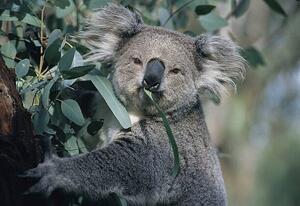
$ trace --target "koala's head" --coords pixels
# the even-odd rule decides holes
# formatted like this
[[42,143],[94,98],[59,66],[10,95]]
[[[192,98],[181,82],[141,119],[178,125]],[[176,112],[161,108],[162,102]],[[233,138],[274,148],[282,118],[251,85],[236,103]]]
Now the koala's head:
[[121,6],[114,4],[109,5],[92,14],[90,18],[87,22],[86,30],[81,33],[81,38],[85,39],[91,49],[88,60],[93,61],[102,61],[111,63],[115,66],[112,72],[112,81],[114,90],[117,96],[129,111],[134,112],[143,112],[147,114],[152,114],[156,113],[154,107],[150,104],[144,92],[144,88],[150,90],[161,108],[166,111],[173,111],[185,106],[192,106],[196,103],[198,94],[207,91],[219,99],[228,85],[235,87],[235,82],[243,77],[245,66],[245,61],[239,54],[239,47],[230,40],[226,40],[218,36],[214,36],[202,35],[195,38],[173,31],[160,27],[155,27],[144,24],[140,16]]

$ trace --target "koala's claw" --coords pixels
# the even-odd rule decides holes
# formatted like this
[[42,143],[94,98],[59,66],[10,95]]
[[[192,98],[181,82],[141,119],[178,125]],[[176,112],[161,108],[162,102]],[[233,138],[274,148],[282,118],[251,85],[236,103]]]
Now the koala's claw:
[[56,168],[57,166],[54,161],[48,161],[38,165],[36,168],[31,169],[27,171],[23,174],[19,175],[19,177],[24,178],[35,178],[40,180],[35,184],[22,194],[26,195],[34,193],[40,193],[46,196],[47,197],[49,197],[54,189],[56,189],[59,184],[59,178],[57,174],[56,176]]
[[22,174],[18,175],[18,177],[23,178],[40,178],[41,176],[41,172],[37,169],[39,168],[34,168],[26,171]]
[[28,190],[23,193],[25,195],[33,194],[34,193],[38,193],[42,194],[46,197],[49,197],[55,188],[55,185],[51,183],[51,178],[47,177],[43,177],[43,178],[39,180],[39,182],[34,185],[28,189]]

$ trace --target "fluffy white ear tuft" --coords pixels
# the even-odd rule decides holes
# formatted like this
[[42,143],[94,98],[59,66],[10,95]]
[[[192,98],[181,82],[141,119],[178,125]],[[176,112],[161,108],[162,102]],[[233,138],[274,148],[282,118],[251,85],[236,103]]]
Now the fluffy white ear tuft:
[[231,86],[236,90],[236,82],[244,79],[247,64],[246,60],[242,57],[239,52],[240,48],[233,42],[231,40],[225,39],[219,36],[215,36],[201,35],[195,40],[197,66],[199,70],[199,74],[196,79],[196,86],[200,92],[208,91],[216,97],[219,102],[223,93],[227,93],[227,86]]
[[111,3],[106,6],[94,12],[90,16],[86,21],[86,26],[84,30],[77,36],[81,39],[85,40],[88,45],[88,47],[91,51],[87,56],[87,61],[105,61],[107,62],[112,61],[116,51],[119,47],[121,42],[126,38],[129,38],[135,34],[139,31],[143,23],[141,17],[135,13],[124,7],[116,4]]

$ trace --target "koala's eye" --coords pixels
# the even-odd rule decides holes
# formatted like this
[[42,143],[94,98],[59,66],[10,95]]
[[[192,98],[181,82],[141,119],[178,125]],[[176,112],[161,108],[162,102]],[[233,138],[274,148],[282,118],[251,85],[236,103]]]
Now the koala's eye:
[[134,64],[138,65],[142,65],[142,61],[138,58],[134,57],[133,60]]
[[175,69],[170,70],[170,73],[175,74],[177,74],[181,72],[181,70],[177,68],[173,68]]

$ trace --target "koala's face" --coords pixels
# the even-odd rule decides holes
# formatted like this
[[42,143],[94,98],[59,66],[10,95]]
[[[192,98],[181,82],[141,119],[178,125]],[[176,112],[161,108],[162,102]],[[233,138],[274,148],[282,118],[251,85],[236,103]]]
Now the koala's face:
[[194,72],[196,69],[193,55],[189,47],[193,47],[193,40],[170,31],[154,28],[148,28],[139,33],[128,41],[119,52],[119,56],[116,58],[115,69],[113,76],[113,86],[116,94],[129,111],[134,111],[152,114],[156,112],[155,108],[149,102],[148,98],[144,93],[144,88],[151,91],[155,100],[163,110],[168,111],[180,108],[193,100],[197,92],[194,82]]
[[235,86],[236,81],[243,78],[246,64],[244,60],[239,53],[239,47],[230,40],[218,36],[202,35],[194,38],[159,27],[154,27],[143,24],[141,17],[120,5],[113,4],[109,4],[93,14],[87,22],[86,30],[81,33],[80,37],[86,41],[91,51],[88,56],[88,61],[103,61],[113,63],[115,67],[112,78],[113,86],[116,94],[129,111],[134,112],[142,112],[148,114],[152,114],[157,113],[155,109],[147,100],[143,90],[146,88],[152,91],[155,100],[163,110],[168,111],[176,110],[183,106],[190,107],[196,102],[197,93],[201,93],[206,90],[219,100],[226,85]]

